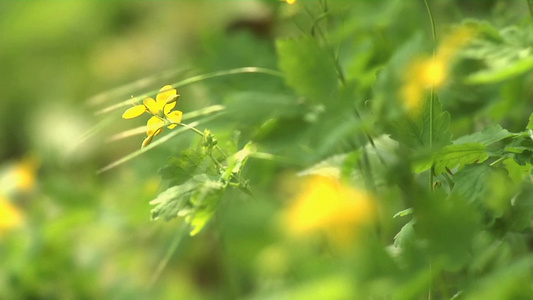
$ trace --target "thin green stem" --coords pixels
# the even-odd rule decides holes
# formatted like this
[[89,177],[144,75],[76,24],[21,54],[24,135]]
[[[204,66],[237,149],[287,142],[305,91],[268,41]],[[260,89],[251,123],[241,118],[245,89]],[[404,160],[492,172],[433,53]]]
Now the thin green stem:
[[203,137],[204,137],[204,133],[199,130],[196,128],[185,123],[180,123],[170,122],[170,124],[174,124],[182,126],[187,128],[193,131],[199,135]]
[[[434,132],[434,87],[432,86],[430,91],[429,108],[429,148],[431,149],[433,148]],[[434,19],[428,1],[424,0],[428,15],[431,26],[432,37],[433,43],[433,57],[435,56],[436,38],[436,29]],[[429,187],[430,191],[433,191],[433,184],[434,178],[433,169],[431,169],[429,175]]]
[[[192,130],[196,133],[203,137],[205,136],[203,132],[202,132],[196,128],[187,124],[183,123],[177,123],[171,122],[171,124],[176,124],[187,128]],[[223,150],[217,145],[215,145],[215,147],[224,157],[225,160],[227,157],[227,156]]]
[[[433,143],[434,135],[433,137],[434,123],[434,87],[432,86],[430,91],[429,116],[429,146],[431,151],[433,148]],[[431,26],[432,37],[433,43],[433,59],[435,58],[436,42],[436,29],[434,19],[428,1],[424,0],[428,15]],[[434,187],[433,183],[434,179],[434,171],[432,167],[429,171],[429,189],[430,193],[433,192]],[[432,300],[433,286],[433,274],[431,274],[431,279],[430,286],[428,292],[428,300]],[[432,273],[432,267],[431,262],[429,266],[430,270],[430,273]]]
[[152,288],[157,281],[168,264],[169,260],[170,260],[177,249],[185,233],[187,227],[184,222],[181,227],[176,233],[164,257],[157,266],[156,271],[152,274],[148,288]]
[[[330,54],[333,60],[337,75],[342,86],[346,86],[347,82],[338,57],[329,40],[327,34],[327,22],[325,31],[324,33],[318,24],[321,20],[327,20],[329,14],[326,0],[319,0],[323,10],[321,14],[314,18],[312,13],[306,8],[306,11],[313,20],[311,31],[311,34],[314,38],[316,32],[321,37],[325,44],[326,48]],[[375,188],[373,183],[371,166],[369,162],[368,155],[363,143],[362,143],[363,159],[360,164],[360,167],[363,173],[366,174],[365,178],[367,178],[366,183],[369,189],[374,190]],[[363,133],[366,138],[372,147],[376,148],[373,138],[367,130],[363,129]],[[355,106],[355,115],[362,121],[361,115]]]
[[435,43],[436,41],[436,29],[435,24],[431,10],[429,4],[427,0],[424,0],[425,5],[427,10],[430,21],[432,33],[432,38]]
[[506,159],[506,157],[502,157],[498,159],[491,163],[490,166],[494,166],[499,163]]
[[526,0],[526,2],[527,2],[530,15],[533,17],[533,0]]

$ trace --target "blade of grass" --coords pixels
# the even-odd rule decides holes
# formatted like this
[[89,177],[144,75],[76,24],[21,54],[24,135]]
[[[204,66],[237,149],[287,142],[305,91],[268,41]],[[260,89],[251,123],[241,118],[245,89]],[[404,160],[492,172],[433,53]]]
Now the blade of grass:
[[[222,111],[226,108],[221,105],[214,105],[208,107],[197,110],[187,113],[183,115],[183,121],[195,118],[201,116],[203,116]],[[136,128],[121,132],[114,135],[107,139],[108,142],[116,141],[133,136],[146,133],[147,126],[141,126]]]
[[120,86],[99,94],[93,96],[87,99],[87,105],[91,107],[97,106],[103,104],[108,100],[123,96],[124,95],[130,94],[140,90],[148,88],[154,85],[158,82],[168,80],[182,74],[189,72],[193,70],[192,68],[184,68],[176,70],[167,70],[162,72],[158,74],[148,76]]
[[[164,143],[172,138],[177,135],[190,130],[189,128],[185,127],[180,127],[175,129],[170,133],[160,138],[154,142],[149,145],[145,147],[135,151],[119,159],[104,167],[97,171],[98,174],[105,172],[122,164],[158,146],[159,145]],[[192,127],[195,127],[201,124],[210,121],[221,114],[215,114],[189,124],[188,125]]]
[[[274,76],[282,78],[283,74],[278,71],[270,69],[255,67],[242,67],[244,68],[239,68],[220,71],[193,76],[188,78],[171,84],[174,88],[182,87],[194,83],[217,77],[232,75],[251,73],[265,74]],[[104,114],[115,110],[119,108],[127,106],[141,101],[137,99],[142,99],[146,97],[154,96],[160,90],[154,90],[139,96],[132,99],[128,99],[102,109],[96,112],[96,114]]]
[[170,245],[167,250],[164,257],[159,263],[155,271],[152,275],[149,283],[148,288],[151,289],[157,281],[164,270],[168,264],[173,255],[176,251],[182,239],[186,234],[187,230],[187,226],[184,222],[172,240]]
[[71,151],[75,150],[78,147],[86,141],[92,137],[96,135],[113,122],[114,117],[108,117],[108,118],[101,120],[99,123],[92,127],[81,135],[80,138],[70,145],[68,150]]

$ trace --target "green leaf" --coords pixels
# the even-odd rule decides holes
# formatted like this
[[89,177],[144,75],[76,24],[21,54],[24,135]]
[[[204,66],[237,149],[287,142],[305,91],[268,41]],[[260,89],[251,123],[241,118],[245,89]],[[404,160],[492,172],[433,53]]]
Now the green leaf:
[[415,228],[417,237],[428,241],[428,248],[430,252],[441,265],[445,269],[456,269],[464,265],[471,257],[470,253],[473,242],[481,229],[481,215],[477,206],[471,204],[461,197],[448,197],[443,193],[440,194],[436,192],[432,194],[432,198],[424,199],[415,210],[415,217],[417,221]]
[[334,62],[332,58],[325,49],[321,48],[317,41],[310,37],[304,37],[299,39],[278,40],[276,44],[279,57],[279,67],[285,75],[287,84],[295,90],[299,94],[311,100],[327,104],[332,96],[336,94],[338,86],[338,80]]
[[190,203],[193,205],[194,209],[185,219],[193,228],[190,233],[192,237],[202,230],[214,214],[223,195],[225,187],[221,182],[215,181],[204,181],[196,189],[190,199]]
[[413,243],[414,242],[416,238],[415,231],[413,225],[416,223],[412,220],[411,220],[403,226],[399,232],[394,236],[394,245],[395,247],[404,248],[405,245],[409,243]]
[[178,157],[170,157],[168,160],[168,164],[160,168],[158,171],[163,180],[172,180],[172,182],[182,183],[199,173],[205,173],[208,175],[215,175],[217,172],[212,162],[201,147],[183,150]]
[[393,218],[407,216],[407,215],[411,215],[413,211],[413,209],[411,208],[410,208],[400,211],[393,216]]
[[197,234],[200,230],[204,228],[213,215],[224,192],[225,186],[220,182],[211,180],[206,175],[202,174],[194,177],[182,184],[169,188],[158,195],[156,199],[153,200],[149,203],[156,206],[151,210],[152,220],[156,220],[162,217],[167,221],[175,218],[179,216],[185,217],[185,221],[192,226],[191,236]]
[[461,168],[463,166],[467,164],[478,163],[485,161],[489,157],[486,151],[485,145],[480,143],[466,143],[468,144],[450,145],[445,147],[433,154],[430,160],[421,160],[414,164],[414,168],[415,172],[419,173],[429,169],[433,166],[435,174],[440,174],[446,172],[446,168],[451,169],[457,167]]
[[470,201],[475,201],[479,200],[484,197],[485,197],[486,193],[490,188],[487,184],[492,168],[484,163],[479,165],[471,165],[467,166],[463,169],[455,174],[454,179],[455,184],[452,192],[462,195],[466,199]]
[[503,149],[503,157],[512,157],[519,165],[524,166],[528,164],[533,164],[533,142],[530,137],[521,136],[517,136],[517,137],[511,140]]
[[531,45],[533,42],[533,37],[531,34],[531,26],[512,26],[501,29],[497,32],[492,31],[490,34],[486,31],[478,35],[471,45],[462,51],[462,56],[471,59],[480,60],[485,64],[485,68],[477,72],[466,77],[465,82],[471,84],[486,84],[498,82],[512,78],[533,70],[533,58],[531,50]]
[[[392,122],[387,126],[387,130],[390,134],[391,138],[413,149],[425,148],[429,148],[430,132],[430,110],[429,99],[424,107],[422,115],[414,119],[410,119],[405,117]],[[450,121],[450,115],[447,111],[442,112],[442,106],[437,96],[434,96],[433,103],[433,147],[437,148],[449,144],[451,139],[451,133],[448,132]]]
[[183,184],[171,187],[159,194],[154,200],[150,201],[150,205],[155,205],[151,212],[151,216],[152,220],[158,220],[160,217],[168,221],[175,218],[186,209],[190,209],[190,205],[189,200],[197,186],[199,182],[193,178],[184,183]]
[[526,129],[533,130],[533,113],[532,113],[529,118],[529,121],[527,125]]
[[506,159],[503,163],[508,172],[509,176],[513,181],[514,183],[518,184],[522,182],[525,178],[529,177],[529,175],[533,167],[531,164],[521,165],[518,164],[515,160],[511,159]]
[[250,155],[257,152],[257,148],[253,142],[248,142],[243,148],[228,159],[228,165],[225,172],[221,175],[221,180],[228,183],[232,177],[232,176],[237,175],[241,172],[242,169],[245,165]]
[[533,69],[533,57],[527,57],[522,59],[518,60],[511,64],[505,66],[498,69],[494,69],[484,70],[473,74],[469,76],[464,81],[469,84],[486,84],[498,82],[523,74]]
[[497,125],[490,126],[486,128],[481,132],[477,132],[473,134],[461,137],[452,142],[454,144],[459,145],[469,143],[480,143],[486,145],[486,146],[499,141],[513,136],[513,133],[508,132],[507,130],[502,128],[499,124],[495,124]]

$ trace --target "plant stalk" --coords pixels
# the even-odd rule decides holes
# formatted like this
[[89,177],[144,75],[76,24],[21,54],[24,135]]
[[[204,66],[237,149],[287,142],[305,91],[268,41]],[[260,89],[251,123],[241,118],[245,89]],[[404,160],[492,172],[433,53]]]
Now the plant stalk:
[[[433,143],[434,135],[433,137],[434,117],[434,86],[431,86],[430,97],[429,102],[430,100],[429,107],[429,142],[430,152],[433,148]],[[428,15],[431,26],[433,45],[433,59],[435,58],[436,46],[436,29],[434,19],[428,1],[424,0]],[[433,184],[434,178],[433,166],[429,173],[429,190],[431,194],[434,188]],[[428,292],[428,300],[432,300],[433,286],[433,274],[431,277],[430,286]],[[429,268],[431,273],[432,266],[430,262]]]
[[[434,87],[432,86],[430,91],[429,108],[429,144],[430,150],[432,150],[434,137],[433,135],[434,127]],[[431,26],[432,37],[433,43],[433,58],[435,57],[436,39],[436,29],[434,19],[428,1],[424,0],[428,15]],[[433,183],[434,179],[433,168],[431,168],[429,176],[429,186],[430,192],[433,191]]]

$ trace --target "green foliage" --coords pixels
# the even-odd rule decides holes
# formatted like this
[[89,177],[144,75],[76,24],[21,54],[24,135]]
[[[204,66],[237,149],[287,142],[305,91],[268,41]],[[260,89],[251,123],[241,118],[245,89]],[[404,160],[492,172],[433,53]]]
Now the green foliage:
[[[533,52],[532,16],[524,8],[533,1],[299,1],[291,5],[284,1],[198,2],[53,4],[0,4],[0,63],[4,85],[0,157],[9,158],[35,152],[43,170],[16,169],[10,173],[10,163],[0,161],[0,299],[490,299],[530,299],[533,292],[532,252],[533,212]],[[155,96],[160,87],[168,84],[180,91],[176,109],[184,112],[182,122],[169,124],[145,149],[137,147],[146,135],[145,120],[121,121],[120,116],[133,101]],[[110,86],[119,86],[130,80],[137,80],[90,99],[85,105],[76,100]],[[459,35],[466,27],[476,34]],[[19,212],[21,220],[7,222]]]
[[297,40],[292,39],[288,40],[278,40],[276,44],[279,58],[279,67],[285,74],[287,84],[302,96],[312,101],[322,103],[329,103],[328,99],[335,95],[338,85],[336,72],[333,60],[326,50],[319,45],[316,40],[310,37],[303,37]]
[[467,143],[469,144],[449,145],[432,154],[430,161],[423,161],[415,166],[415,171],[419,173],[429,169],[433,166],[435,174],[440,174],[457,167],[460,168],[467,164],[480,163],[488,159],[488,156],[485,145],[478,143]]
[[529,48],[533,45],[533,36],[531,33],[531,25],[521,27],[513,26],[506,27],[499,30],[486,23],[480,23],[470,22],[479,28],[479,37],[466,49],[463,52],[464,57],[471,59],[479,60],[484,63],[485,68],[474,73],[466,77],[466,82],[472,84],[488,84],[506,80],[525,73],[533,69],[533,57],[530,52]]
[[[451,140],[451,133],[448,131],[450,122],[450,115],[447,111],[442,111],[442,106],[437,96],[433,100],[429,100],[424,106],[423,113],[419,116],[413,117],[405,116],[400,119],[390,122],[387,127],[387,131],[392,136],[390,137],[402,144],[414,149],[422,149],[430,147],[430,135],[432,138],[432,146],[437,148],[449,144]],[[430,114],[430,101],[433,101],[433,110]],[[433,121],[432,130],[430,130],[430,117]]]
[[490,126],[484,129],[483,131],[474,133],[473,134],[461,137],[453,141],[453,144],[457,145],[469,143],[478,143],[483,144],[486,146],[510,137],[514,135],[503,128],[499,124],[495,124],[497,125]]

